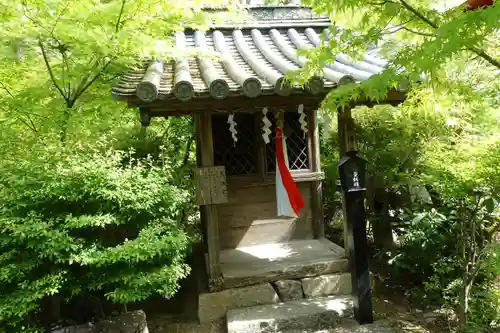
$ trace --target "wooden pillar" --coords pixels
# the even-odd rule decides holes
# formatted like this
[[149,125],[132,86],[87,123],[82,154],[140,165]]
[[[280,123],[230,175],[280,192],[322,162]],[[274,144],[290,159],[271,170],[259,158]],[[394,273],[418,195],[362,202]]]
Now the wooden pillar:
[[151,121],[151,117],[149,113],[149,110],[145,108],[140,108],[140,120],[141,126],[139,134],[139,139],[141,140],[145,139],[146,135],[146,130],[149,125],[150,125]]
[[[213,204],[200,206],[200,212],[202,224],[205,228],[204,233],[207,252],[207,261],[208,285],[210,291],[216,291],[221,289],[223,283],[220,266],[220,252],[219,231],[217,206]],[[213,146],[211,113],[207,111],[196,115],[197,150],[197,156],[199,159],[198,163],[199,167],[209,167],[214,166],[214,151]]]
[[[346,155],[347,147],[346,133],[347,119],[351,118],[351,112],[350,108],[343,108],[338,110],[337,114],[338,132],[338,143],[339,159]],[[344,233],[344,244],[345,254],[348,259],[349,256],[349,243],[347,219],[346,202],[346,197],[344,192],[342,190],[342,202]]]
[[[320,239],[325,237],[324,214],[322,180],[318,179],[310,183],[311,200],[312,218],[314,238]],[[312,172],[321,172],[320,155],[320,147],[317,111],[314,109],[306,110],[308,121],[308,133],[309,167]]]

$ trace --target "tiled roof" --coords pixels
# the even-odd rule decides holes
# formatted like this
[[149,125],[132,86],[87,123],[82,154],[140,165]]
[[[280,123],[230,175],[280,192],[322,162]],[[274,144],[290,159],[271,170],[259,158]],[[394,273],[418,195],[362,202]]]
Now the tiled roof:
[[[198,31],[177,33],[175,36],[177,48],[195,47],[201,50],[214,51],[220,55],[220,59],[211,59],[207,57],[191,57],[170,62],[154,61],[137,70],[127,72],[113,88],[112,93],[118,99],[135,99],[144,102],[150,102],[160,99],[177,99],[181,101],[188,101],[194,98],[209,97],[216,99],[223,99],[229,96],[244,95],[253,99],[262,94],[275,94],[287,96],[296,88],[283,83],[285,73],[303,66],[309,60],[297,54],[297,49],[308,48],[318,46],[320,42],[320,34],[331,24],[323,18],[312,19],[274,20],[268,22],[254,21],[235,28],[221,26],[207,32]],[[342,84],[362,81],[383,70],[385,62],[375,56],[367,54],[362,61],[352,61],[346,54],[338,54],[332,63],[326,66],[321,77],[312,78],[305,88],[307,93],[318,94],[325,88],[332,88]]]

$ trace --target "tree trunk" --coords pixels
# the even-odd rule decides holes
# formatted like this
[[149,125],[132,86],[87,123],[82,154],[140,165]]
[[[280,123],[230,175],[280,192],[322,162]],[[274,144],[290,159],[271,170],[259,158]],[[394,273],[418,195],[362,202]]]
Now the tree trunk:
[[374,242],[375,247],[380,250],[388,250],[393,248],[394,244],[392,231],[392,227],[388,210],[388,205],[386,200],[380,198],[380,196],[375,195],[372,205],[373,211],[375,218],[372,223]]
[[195,138],[194,133],[188,140],[186,144],[184,156],[183,160],[182,167],[185,167],[189,161],[189,156],[191,151],[191,147],[193,142]]
[[463,287],[461,288],[459,300],[459,322],[461,327],[462,327],[467,323],[467,319],[469,304],[469,300],[470,294],[472,287],[472,283],[468,282],[469,278],[467,273],[465,273],[463,279]]
[[63,144],[65,143],[67,136],[68,126],[70,118],[70,113],[73,105],[71,102],[71,105],[67,105],[63,113],[63,118],[61,123],[60,140]]

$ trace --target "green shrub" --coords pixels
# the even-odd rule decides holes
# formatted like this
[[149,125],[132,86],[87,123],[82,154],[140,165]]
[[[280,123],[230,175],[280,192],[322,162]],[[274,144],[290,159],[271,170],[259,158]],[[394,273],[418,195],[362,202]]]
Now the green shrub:
[[31,148],[22,158],[0,161],[0,325],[16,325],[24,321],[37,311],[41,302],[53,294],[67,301],[78,294],[99,290],[110,300],[117,303],[135,302],[156,294],[168,298],[174,295],[179,286],[179,281],[190,272],[184,261],[190,239],[181,225],[181,213],[191,202],[190,193],[174,185],[174,169],[167,163],[159,163],[148,157],[136,159],[133,151],[115,151],[105,148],[63,148],[49,144],[41,144]]
[[[395,246],[383,248],[376,256],[380,264],[388,268],[394,285],[404,284],[411,301],[416,305],[449,305],[464,310],[464,302],[461,298],[462,291],[467,289],[469,294],[469,308],[463,321],[465,327],[494,327],[500,319],[498,311],[498,289],[493,288],[493,282],[500,274],[500,254],[490,246],[492,232],[500,227],[500,166],[500,143],[498,133],[498,107],[469,89],[456,90],[441,87],[440,99],[436,92],[424,88],[413,91],[408,101],[398,107],[382,106],[371,108],[357,108],[351,111],[357,127],[358,145],[361,154],[368,162],[367,218],[374,238],[373,228],[380,219],[389,216],[399,219],[397,223],[397,241]],[[322,151],[327,186],[337,180],[337,133],[331,133],[331,139],[323,143]],[[325,210],[326,214],[342,208],[334,187],[325,186]],[[432,200],[422,200],[410,195],[415,184],[426,188]],[[371,203],[378,194],[384,201],[384,211],[378,212]],[[477,268],[477,276],[473,278],[473,274]],[[471,287],[464,288],[471,282]]]

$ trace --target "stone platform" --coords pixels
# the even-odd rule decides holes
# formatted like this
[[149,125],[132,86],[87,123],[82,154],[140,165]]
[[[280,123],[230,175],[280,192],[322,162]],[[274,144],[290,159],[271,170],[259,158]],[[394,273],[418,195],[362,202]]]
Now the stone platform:
[[274,281],[316,276],[341,272],[346,272],[348,268],[348,262],[343,248],[325,239],[316,240],[301,240],[244,247],[221,251],[220,257],[221,269],[224,280],[224,288],[231,288],[245,286]]
[[275,304],[298,300],[302,301],[318,297],[333,295],[349,295],[352,289],[350,274],[346,272],[348,263],[342,248],[326,240],[302,240],[283,243],[261,245],[228,250],[221,252],[221,265],[225,289],[219,292],[205,293],[200,294],[198,300],[198,318],[201,323],[205,323],[223,318],[231,310],[269,304]]
[[292,301],[278,304],[263,305],[241,309],[230,310],[227,314],[227,323],[228,333],[275,333],[302,330],[311,330],[326,329],[338,325],[343,318],[348,318],[353,316],[353,300],[351,296],[332,296],[328,297]]
[[[355,320],[346,318],[339,321],[332,327],[320,329],[313,328],[287,329],[279,333],[430,333],[424,327],[407,322],[401,321],[395,321],[381,320],[369,325],[359,325]],[[149,324],[151,333],[228,333],[225,320],[219,320],[214,322],[201,324],[196,322],[184,323],[160,322],[162,321],[154,320]],[[244,332],[246,333],[262,333],[262,329],[255,331]],[[265,329],[266,325],[263,325],[264,331],[267,332]]]

